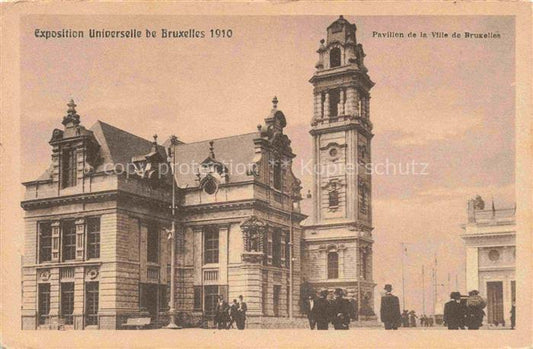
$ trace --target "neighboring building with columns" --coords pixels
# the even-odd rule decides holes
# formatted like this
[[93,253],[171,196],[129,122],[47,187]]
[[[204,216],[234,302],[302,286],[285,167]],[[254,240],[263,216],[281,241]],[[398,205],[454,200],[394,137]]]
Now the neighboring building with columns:
[[327,40],[321,40],[318,51],[319,57],[315,73],[310,81],[314,87],[314,113],[311,123],[311,134],[313,138],[313,213],[305,223],[303,244],[304,256],[304,276],[313,289],[344,289],[347,297],[356,299],[362,315],[373,316],[373,293],[374,287],[372,257],[372,213],[371,176],[365,167],[371,160],[372,125],[369,111],[370,90],[373,86],[364,63],[363,46],[356,41],[356,27],[341,16],[327,28]]
[[515,208],[495,209],[493,202],[491,209],[485,209],[485,203],[481,197],[477,196],[476,198],[468,201],[468,223],[461,227],[465,230],[461,236],[465,243],[466,251],[466,283],[467,291],[477,289],[483,297],[487,299],[486,316],[484,320],[487,324],[503,323],[510,324],[510,312],[512,303],[516,298],[516,280],[515,276],[516,260],[516,233]]

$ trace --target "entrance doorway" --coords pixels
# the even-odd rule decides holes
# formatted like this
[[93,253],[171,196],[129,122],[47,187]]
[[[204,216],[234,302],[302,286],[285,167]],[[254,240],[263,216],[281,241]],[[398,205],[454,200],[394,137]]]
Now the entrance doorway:
[[501,325],[504,321],[503,302],[503,284],[500,280],[495,282],[487,282],[487,295],[488,323]]
[[144,283],[140,285],[140,305],[141,309],[144,309],[150,313],[151,320],[156,320],[158,312],[158,284],[153,284]]
[[281,286],[279,285],[274,285],[273,294],[273,304],[274,316],[278,317],[279,315],[280,296],[281,290]]

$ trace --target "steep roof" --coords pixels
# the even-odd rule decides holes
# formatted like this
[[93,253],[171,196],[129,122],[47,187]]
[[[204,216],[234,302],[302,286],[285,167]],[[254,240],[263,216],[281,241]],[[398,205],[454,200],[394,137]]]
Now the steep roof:
[[[106,164],[120,164],[127,166],[131,161],[134,156],[149,154],[154,143],[150,141],[110,125],[101,121],[97,121],[90,129],[94,134],[100,145],[100,155],[103,161],[95,171],[103,170]],[[165,148],[158,144],[157,150],[163,158],[166,158]]]
[[[222,138],[212,140],[214,149],[215,160],[221,162],[228,168],[229,178],[229,182],[238,182],[253,179],[253,177],[246,174],[246,170],[250,164],[254,161],[255,154],[254,147],[254,139],[261,137],[257,131],[252,133],[244,134]],[[190,187],[197,186],[195,171],[198,165],[204,161],[209,155],[210,140],[197,142],[180,144],[176,146],[176,180],[181,187],[189,186]]]

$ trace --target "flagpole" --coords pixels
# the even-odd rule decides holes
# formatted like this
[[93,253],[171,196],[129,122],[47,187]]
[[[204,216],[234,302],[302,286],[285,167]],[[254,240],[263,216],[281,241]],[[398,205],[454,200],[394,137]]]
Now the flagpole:
[[402,264],[402,303],[404,311],[406,308],[405,299],[405,284],[404,265],[404,259],[405,251],[404,242],[401,242],[402,250],[402,256],[401,260]]
[[425,305],[425,280],[424,265],[422,265],[422,294],[423,310],[423,314],[427,313],[426,312]]

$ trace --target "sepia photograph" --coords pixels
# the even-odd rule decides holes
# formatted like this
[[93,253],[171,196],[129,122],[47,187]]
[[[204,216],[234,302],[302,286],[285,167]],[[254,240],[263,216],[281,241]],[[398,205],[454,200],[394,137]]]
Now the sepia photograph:
[[18,113],[2,117],[2,158],[18,164],[16,172],[2,174],[2,244],[11,251],[2,253],[2,284],[10,280],[14,286],[2,294],[4,346],[16,348],[51,347],[334,347],[357,341],[359,347],[521,347],[531,345],[530,217],[531,209],[530,69],[519,77],[518,71],[531,64],[523,43],[532,31],[516,13],[525,6],[471,14],[380,14],[340,5],[335,13],[323,3],[306,13],[296,6],[294,12],[254,6],[247,15],[237,7],[208,6],[169,11],[160,3],[145,13],[141,4],[121,14],[120,7],[67,7],[60,12],[16,9],[16,34],[1,46],[16,47],[16,59],[3,64],[19,68],[5,75],[16,87],[3,83],[3,95]]

